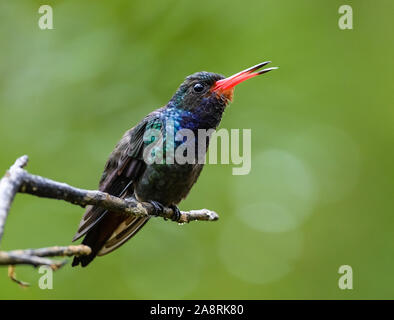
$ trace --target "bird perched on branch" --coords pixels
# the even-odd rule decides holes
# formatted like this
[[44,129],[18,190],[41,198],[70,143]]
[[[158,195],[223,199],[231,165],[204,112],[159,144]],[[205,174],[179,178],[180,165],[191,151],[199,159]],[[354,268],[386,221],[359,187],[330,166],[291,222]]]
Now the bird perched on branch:
[[[139,201],[150,202],[158,213],[165,207],[171,207],[179,217],[180,212],[177,206],[181,200],[185,198],[200,175],[204,164],[197,161],[191,161],[183,164],[168,160],[169,149],[177,148],[184,141],[177,141],[173,138],[182,130],[187,129],[198,135],[198,129],[216,129],[220,122],[225,108],[232,99],[234,87],[243,81],[270,71],[277,68],[269,68],[256,71],[271,62],[267,61],[259,64],[226,78],[219,74],[207,72],[198,72],[187,77],[177,90],[167,105],[152,112],[134,127],[126,132],[111,154],[107,162],[99,184],[99,190],[121,198],[134,197]],[[85,212],[73,241],[85,236],[81,244],[89,246],[92,250],[91,255],[74,257],[73,266],[80,264],[85,267],[97,256],[104,255],[116,249],[136,234],[148,221],[150,217],[137,217],[106,210],[98,207],[90,206]],[[146,160],[155,153],[157,157],[160,150],[151,147],[160,140],[166,144],[161,156],[162,162],[154,162]],[[208,148],[209,136],[204,143],[203,154]],[[195,160],[198,156],[197,143],[196,148],[191,156]],[[168,133],[169,125],[174,134],[171,138]],[[162,134],[158,135],[152,135],[153,129]]]

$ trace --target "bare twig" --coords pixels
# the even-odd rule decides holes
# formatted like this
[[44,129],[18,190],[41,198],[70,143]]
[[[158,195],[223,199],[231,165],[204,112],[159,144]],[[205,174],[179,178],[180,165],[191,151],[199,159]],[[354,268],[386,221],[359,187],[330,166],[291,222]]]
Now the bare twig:
[[7,252],[10,254],[17,254],[15,255],[23,254],[32,256],[43,257],[66,256],[71,257],[69,256],[74,256],[87,255],[91,253],[90,247],[83,245],[71,245],[69,246],[56,246],[44,248],[36,249],[31,249],[15,250]]
[[[157,213],[153,205],[147,202],[140,202],[133,198],[122,199],[100,191],[76,188],[64,183],[57,182],[46,178],[28,173],[24,168],[28,161],[28,156],[21,156],[15,163],[6,173],[4,177],[0,180],[0,242],[4,232],[4,226],[13,200],[17,192],[25,193],[41,197],[63,200],[84,207],[88,205],[98,206],[109,210],[128,214],[136,216],[159,216],[165,219],[169,219],[181,223],[187,223],[198,220],[203,221],[213,221],[218,220],[219,216],[214,212],[206,209],[186,211],[181,211],[181,215],[179,219],[172,208],[165,207],[161,213]],[[65,261],[55,261],[46,257],[65,256],[86,255],[90,253],[90,248],[86,246],[80,245],[78,246],[55,247],[36,249],[17,250],[6,252],[0,250],[0,265],[8,265],[25,264],[34,266],[47,265],[55,269],[57,269],[64,265]],[[10,270],[10,277],[15,281],[22,285],[25,283],[15,279],[13,266]]]
[[[130,214],[136,216],[157,216],[153,205],[147,202],[140,202],[131,197],[124,199],[116,197],[104,192],[99,191],[76,188],[64,183],[60,183],[40,176],[33,175],[24,170],[19,172],[22,182],[20,186],[19,192],[31,194],[39,197],[43,197],[55,199],[60,199],[84,207],[87,205],[95,205],[113,211]],[[214,212],[206,209],[201,210],[185,211],[181,211],[181,215],[180,219],[175,221],[183,223],[187,223],[196,220],[214,221],[218,219],[218,215]],[[172,208],[164,208],[163,212],[157,215],[166,219],[175,220],[176,216]]]
[[55,270],[58,269],[65,264],[65,261],[57,261],[49,259],[43,257],[67,256],[71,256],[88,255],[91,251],[90,247],[83,245],[79,245],[71,246],[62,246],[64,247],[57,246],[45,248],[35,249],[31,249],[15,250],[6,252],[4,251],[0,251],[0,265],[9,265],[26,264],[34,266],[46,265],[50,267]]
[[23,288],[29,287],[30,285],[29,283],[19,280],[16,278],[15,267],[14,265],[9,265],[8,270],[8,275],[11,280],[15,282]]
[[7,218],[12,202],[22,183],[21,171],[22,173],[23,169],[21,168],[25,167],[28,161],[28,156],[25,155],[17,159],[13,166],[7,171],[5,175],[0,181],[0,242],[3,235],[5,222]]

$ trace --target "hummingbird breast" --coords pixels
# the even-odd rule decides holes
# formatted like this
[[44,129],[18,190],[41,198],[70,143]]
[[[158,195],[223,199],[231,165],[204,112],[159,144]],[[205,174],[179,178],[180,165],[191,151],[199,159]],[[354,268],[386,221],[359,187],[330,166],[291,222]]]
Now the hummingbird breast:
[[203,167],[202,164],[153,164],[147,165],[146,169],[136,183],[134,187],[136,197],[140,201],[147,201],[152,200],[157,201],[166,206],[178,203],[187,196],[194,183],[195,183]]
[[[163,148],[164,152],[162,154],[164,159],[163,163],[146,164],[146,168],[139,178],[134,184],[135,195],[141,201],[155,200],[167,206],[178,203],[187,196],[191,188],[198,178],[204,165],[198,161],[198,152],[203,151],[204,155],[208,144],[201,146],[198,145],[198,129],[202,129],[207,125],[204,120],[205,119],[194,112],[170,107],[164,111],[162,119],[163,127],[163,144],[158,147]],[[181,165],[176,156],[176,149],[182,144],[187,144],[192,143],[192,147],[187,149],[194,160]],[[176,139],[177,133],[183,129],[188,129],[194,133],[192,140],[181,141]],[[173,155],[172,160],[169,164],[166,160],[169,153]]]
[[[163,110],[161,121],[163,124],[163,145],[158,148],[165,151],[161,154],[165,160],[169,151],[175,155],[175,159],[170,163],[159,163],[147,164],[146,168],[139,178],[134,184],[135,196],[141,201],[147,201],[152,200],[157,201],[166,206],[178,203],[187,196],[190,190],[198,178],[203,168],[203,164],[200,160],[201,154],[205,155],[208,147],[209,139],[204,141],[203,145],[199,145],[200,140],[198,139],[199,129],[216,129],[220,122],[224,110],[224,106],[212,103],[207,100],[198,107],[192,110],[182,109],[171,105]],[[189,143],[193,146],[187,149],[191,154],[193,160],[181,165],[176,156],[176,149],[182,144],[184,145]],[[183,129],[187,129],[193,133],[191,140],[187,139],[181,141],[176,139],[178,132]]]

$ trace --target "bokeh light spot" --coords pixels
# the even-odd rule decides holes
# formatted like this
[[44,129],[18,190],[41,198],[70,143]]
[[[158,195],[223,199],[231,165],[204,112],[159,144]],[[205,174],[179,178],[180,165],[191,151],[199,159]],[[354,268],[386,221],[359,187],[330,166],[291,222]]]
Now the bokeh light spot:
[[244,281],[250,282],[256,284],[263,284],[278,280],[286,275],[293,269],[295,259],[299,256],[302,246],[302,240],[300,235],[297,231],[293,231],[281,233],[264,233],[248,227],[235,218],[232,218],[224,227],[220,236],[218,249],[220,257],[228,272]]
[[315,183],[312,175],[303,162],[292,154],[284,150],[271,149],[261,153],[252,158],[252,170],[250,175],[239,177],[235,179],[236,187],[235,185],[237,204],[237,215],[244,223],[253,228],[267,232],[281,232],[290,230],[296,227],[303,222],[305,217],[311,213],[313,205],[315,201]]
[[356,184],[360,169],[360,155],[359,148],[350,136],[344,131],[334,127],[315,125],[298,135],[288,139],[288,149],[306,162],[316,178],[318,183],[319,195],[319,202],[326,203],[331,203],[339,200],[346,196],[353,188]]

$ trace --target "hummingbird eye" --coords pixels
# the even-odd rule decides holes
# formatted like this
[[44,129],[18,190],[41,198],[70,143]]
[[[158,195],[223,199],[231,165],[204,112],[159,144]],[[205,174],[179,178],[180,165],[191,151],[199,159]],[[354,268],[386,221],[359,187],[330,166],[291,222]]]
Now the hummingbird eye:
[[195,92],[198,92],[199,93],[203,91],[204,90],[204,86],[200,83],[196,83],[193,88]]

